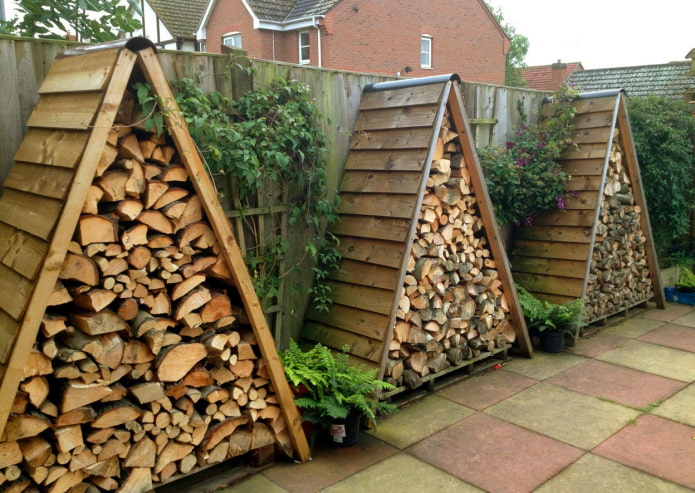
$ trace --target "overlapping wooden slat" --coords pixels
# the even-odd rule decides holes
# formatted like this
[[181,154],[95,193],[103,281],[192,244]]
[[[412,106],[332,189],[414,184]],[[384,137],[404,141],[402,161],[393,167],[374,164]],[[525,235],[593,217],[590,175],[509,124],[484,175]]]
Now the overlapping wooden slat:
[[329,324],[349,332],[367,337],[371,339],[380,340],[384,338],[386,334],[385,328],[388,323],[388,316],[350,307],[337,304],[333,304],[330,313],[313,309],[310,310],[308,315],[310,319],[325,324]]
[[341,218],[339,222],[333,229],[334,233],[341,236],[349,236],[363,238],[369,238],[379,240],[388,240],[398,242],[406,241],[410,228],[410,222],[404,219],[392,218],[369,217],[353,216],[346,216]]
[[337,281],[385,289],[391,289],[394,283],[398,282],[399,278],[399,273],[398,269],[362,262],[356,262],[348,259],[344,259],[339,269],[333,274],[332,278]]
[[325,284],[331,288],[332,298],[334,303],[385,315],[389,315],[391,311],[393,300],[393,291],[389,290],[334,281],[330,281]]
[[414,211],[414,202],[417,196],[414,194],[409,195],[399,194],[390,194],[372,193],[368,196],[357,194],[346,193],[341,196],[339,208],[339,214],[375,216],[391,218],[412,218]]
[[405,128],[407,129],[385,130],[354,133],[350,146],[351,149],[407,149],[411,148],[420,149],[427,148],[430,144],[432,133],[431,128]]
[[354,128],[354,132],[361,132],[382,129],[386,127],[397,128],[431,127],[436,116],[437,107],[434,105],[426,105],[428,106],[390,108],[368,111],[363,111],[359,114]]
[[419,85],[404,89],[398,89],[368,92],[364,94],[360,103],[360,111],[370,110],[382,108],[396,108],[419,105],[436,104],[440,101],[442,90],[442,84],[430,84],[426,85]]
[[106,51],[100,51],[82,56],[57,58],[51,66],[51,77],[45,78],[38,90],[38,94],[98,91],[104,90],[111,74],[113,66],[118,56],[118,49]]
[[73,177],[72,171],[67,168],[63,168],[25,163],[15,163],[5,182],[5,187],[21,191],[56,199],[64,199],[67,193],[68,189]]
[[591,241],[593,229],[592,227],[571,228],[565,229],[549,226],[534,226],[530,227],[520,227],[515,234],[515,238],[523,240],[533,240],[578,243],[584,243],[589,244]]
[[581,298],[583,294],[584,284],[584,279],[574,279],[562,276],[560,271],[555,271],[558,275],[553,276],[537,274],[530,274],[522,272],[518,272],[514,270],[514,279],[527,289],[532,292],[540,294],[555,294],[572,298]]
[[325,345],[338,349],[348,346],[350,355],[378,364],[381,358],[382,341],[375,340],[364,337],[356,337],[354,333],[341,330],[332,325],[324,325],[310,320],[303,328],[303,334],[308,340],[321,341]]
[[84,131],[75,131],[59,129],[52,129],[30,128],[16,153],[14,157],[15,161],[33,163],[71,168],[77,164],[85,148],[89,134]]
[[102,93],[97,92],[93,93],[82,93],[78,94],[72,93],[50,94],[41,97],[29,118],[27,125],[31,127],[53,128],[85,130],[92,126],[101,103]]
[[346,170],[360,170],[411,171],[422,172],[425,165],[428,149],[411,149],[407,150],[352,150],[349,155],[346,164]]
[[594,222],[594,215],[593,210],[587,210],[560,210],[545,214],[535,219],[534,224],[541,226],[567,226],[571,227],[578,226],[591,227]]
[[344,175],[340,188],[340,192],[383,193],[399,193],[414,194],[418,192],[422,176],[420,172],[378,171],[347,170]]
[[32,281],[22,276],[13,270],[8,268],[4,265],[0,264],[0,308],[16,320],[20,319],[26,308],[33,288]]
[[379,240],[372,238],[368,239],[342,236],[338,249],[344,259],[349,259],[397,268],[403,263],[403,252],[397,251],[400,244],[396,242]]
[[555,273],[560,274],[564,277],[583,279],[586,273],[586,259],[576,260],[536,257],[512,257],[511,259],[516,273],[541,274],[551,274]]
[[44,241],[35,236],[19,230],[7,224],[0,222],[0,263],[13,270],[27,279],[35,279],[38,272],[43,261],[48,244]]
[[517,237],[515,240],[512,255],[518,258],[522,253],[530,257],[577,260],[586,261],[589,253],[584,244],[580,243],[540,241],[534,240],[524,240]]
[[49,238],[57,219],[61,214],[63,205],[61,201],[48,197],[23,192],[7,188],[0,201],[0,217],[8,224],[45,240]]

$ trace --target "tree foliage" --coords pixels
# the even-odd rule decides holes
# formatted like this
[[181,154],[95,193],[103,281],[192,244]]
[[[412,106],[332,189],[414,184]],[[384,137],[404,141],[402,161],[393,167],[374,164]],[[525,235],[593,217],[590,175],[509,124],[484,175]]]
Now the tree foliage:
[[488,7],[496,18],[510,39],[510,48],[506,55],[505,78],[505,85],[512,87],[524,87],[527,83],[521,73],[520,69],[526,67],[525,58],[528,52],[529,46],[529,41],[526,36],[516,33],[516,28],[505,21],[503,14],[501,9],[495,9],[488,4]]
[[676,247],[680,239],[687,235],[690,229],[691,213],[695,205],[695,121],[686,102],[658,96],[632,97],[628,105],[633,137],[638,157],[651,223],[654,240],[657,252],[662,261],[672,247]]
[[133,17],[137,2],[130,2],[130,7],[121,4],[121,0],[18,0],[16,6],[19,16],[9,21],[0,22],[0,33],[29,37],[65,39],[74,34],[79,42],[103,42],[118,39],[134,32],[143,25]]

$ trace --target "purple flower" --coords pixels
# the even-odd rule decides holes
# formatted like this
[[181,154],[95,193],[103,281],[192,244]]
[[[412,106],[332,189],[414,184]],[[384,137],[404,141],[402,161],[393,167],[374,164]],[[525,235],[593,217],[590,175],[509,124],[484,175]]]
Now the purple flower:
[[557,195],[556,197],[557,207],[558,209],[562,210],[566,209],[567,205],[565,198],[561,195]]
[[570,193],[574,198],[578,198],[579,196],[579,192],[575,190],[571,190],[573,191],[570,191]]
[[524,224],[528,227],[532,226],[533,222],[533,218],[531,217],[526,217],[524,221]]

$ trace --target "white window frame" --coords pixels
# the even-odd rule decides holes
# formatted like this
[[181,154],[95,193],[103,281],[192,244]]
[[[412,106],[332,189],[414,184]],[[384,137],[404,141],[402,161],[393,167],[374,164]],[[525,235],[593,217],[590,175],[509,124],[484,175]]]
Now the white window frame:
[[[300,64],[310,64],[310,34],[309,30],[308,30],[298,32],[298,56]],[[303,57],[303,52],[306,48],[307,54],[306,58]],[[302,39],[304,36],[306,39],[306,44],[303,44]]]
[[426,69],[432,69],[432,35],[424,34],[421,37],[420,54],[421,68]]
[[[242,49],[242,36],[240,32],[230,32],[222,35],[222,45],[228,46],[232,48]],[[227,43],[228,40],[232,41],[231,43]]]

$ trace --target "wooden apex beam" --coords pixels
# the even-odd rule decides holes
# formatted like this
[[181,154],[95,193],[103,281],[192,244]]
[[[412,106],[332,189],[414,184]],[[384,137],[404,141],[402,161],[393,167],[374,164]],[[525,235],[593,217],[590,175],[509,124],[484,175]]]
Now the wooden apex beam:
[[217,238],[223,246],[221,254],[235,275],[237,287],[246,309],[263,358],[268,366],[269,373],[298,459],[303,463],[310,458],[310,452],[306,437],[301,427],[301,418],[294,403],[294,398],[285,377],[283,368],[277,353],[274,342],[238,246],[232,233],[230,225],[218,201],[204,200],[208,197],[216,197],[215,189],[209,176],[206,172],[195,145],[188,131],[185,120],[181,114],[169,85],[153,50],[149,48],[138,52],[138,63],[148,81],[152,84],[154,91],[163,101],[168,110],[163,116],[198,196],[201,197],[204,209]]
[[491,204],[486,183],[479,160],[472,143],[472,132],[468,123],[461,95],[458,86],[454,84],[448,98],[448,105],[458,133],[465,161],[470,173],[473,190],[477,198],[477,202],[494,259],[498,260],[498,268],[499,278],[505,286],[509,288],[507,294],[511,303],[510,314],[516,333],[518,343],[522,352],[529,357],[533,357],[533,349],[520,305],[506,254],[503,250],[500,232]]

